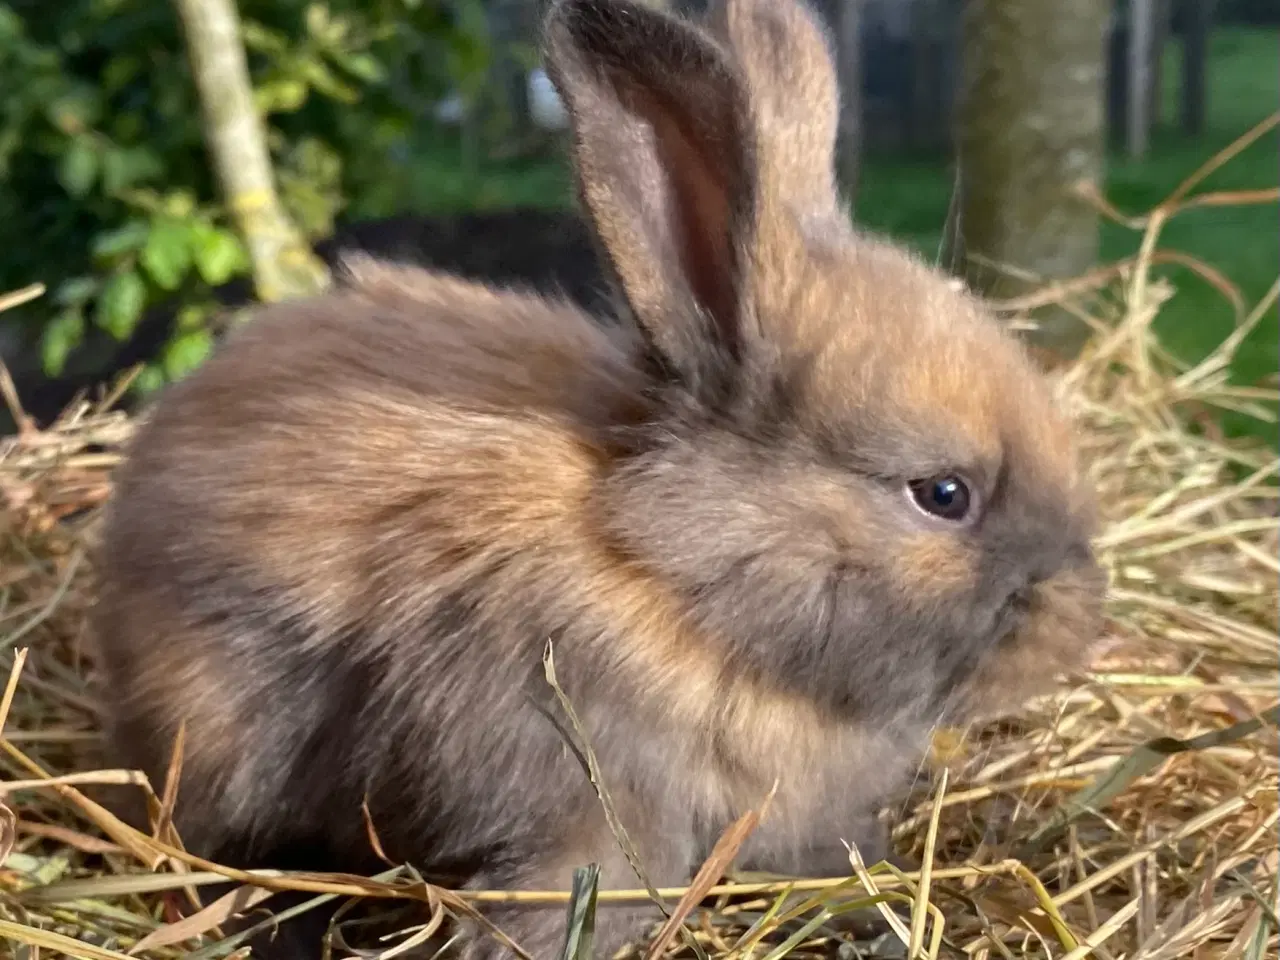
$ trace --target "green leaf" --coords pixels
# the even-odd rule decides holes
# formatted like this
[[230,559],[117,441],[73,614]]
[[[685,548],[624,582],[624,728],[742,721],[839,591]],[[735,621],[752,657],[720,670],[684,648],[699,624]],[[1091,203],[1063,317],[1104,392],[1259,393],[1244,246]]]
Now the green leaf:
[[52,125],[63,133],[74,136],[96,123],[100,116],[100,106],[96,89],[77,86],[50,103],[46,108],[46,115]]
[[170,341],[163,350],[161,361],[166,378],[171,382],[179,380],[200,366],[211,352],[213,345],[213,335],[206,329],[197,329],[181,335]]
[[238,237],[229,231],[206,224],[200,224],[192,228],[191,239],[196,266],[202,278],[212,286],[220,286],[247,265],[247,258]]
[[189,217],[194,213],[197,203],[196,196],[188,189],[177,189],[172,191],[164,197],[163,208],[164,212],[171,217],[182,219]]
[[102,86],[107,91],[113,93],[122,89],[130,83],[142,70],[142,62],[140,58],[126,54],[113,57],[108,61],[101,75]]
[[0,7],[0,40],[8,43],[24,39],[23,35],[25,24],[21,17],[7,6],[7,4]]
[[326,32],[330,23],[328,9],[323,5],[318,3],[312,3],[307,6],[304,20],[307,31],[311,36],[322,37]]
[[56,314],[46,326],[42,334],[42,364],[45,374],[50,377],[58,377],[63,372],[67,358],[72,350],[83,341],[84,329],[84,317],[80,307],[67,307]]
[[154,393],[163,387],[166,382],[164,374],[160,367],[155,364],[149,364],[140,371],[133,381],[130,388],[141,396],[146,396]]
[[150,224],[143,220],[130,220],[118,228],[96,235],[91,244],[91,254],[98,261],[108,261],[124,255],[138,251],[148,240],[150,233]]
[[[150,130],[150,120],[137,111],[119,111],[111,115],[108,133],[115,142],[131,142],[144,139],[151,135]],[[173,123],[171,113],[161,122]],[[155,113],[161,112],[158,104]]]
[[[136,210],[145,212],[151,219],[165,214],[164,199],[155,188],[143,186],[122,189],[119,193],[118,199]],[[149,219],[144,226],[149,233]]]
[[241,25],[241,33],[245,44],[247,48],[256,52],[273,55],[278,57],[286,53],[288,49],[288,39],[284,34],[269,28],[259,22],[249,19],[244,19]]
[[600,868],[598,864],[594,863],[574,869],[570,899],[567,910],[567,921],[566,940],[561,960],[594,960],[594,945],[595,922]]
[[82,198],[87,195],[93,185],[99,170],[99,158],[90,141],[84,138],[71,139],[66,151],[60,159],[57,176],[64,189],[75,198]]
[[371,84],[382,83],[386,76],[383,66],[373,55],[366,53],[347,53],[335,50],[329,53],[333,60],[346,72],[359,79]]
[[302,80],[294,78],[282,78],[267,82],[258,88],[254,95],[256,105],[261,112],[266,113],[284,112],[291,113],[301,108],[306,101],[309,91],[307,84]]
[[153,152],[144,147],[109,149],[102,158],[102,177],[104,189],[110,194],[115,194],[139,182],[156,178],[164,172],[163,164]]
[[209,314],[209,307],[204,304],[189,304],[182,307],[177,313],[177,329],[182,332],[192,331],[203,327]]
[[356,102],[359,97],[358,91],[349,85],[340,81],[324,62],[318,59],[305,59],[300,64],[303,75],[315,90],[339,102],[348,104]]
[[68,279],[60,283],[53,298],[54,302],[60,306],[66,307],[83,305],[98,291],[100,284],[99,278],[94,276],[82,276]]
[[190,229],[182,222],[166,218],[154,222],[140,257],[142,264],[157,285],[166,290],[175,290],[181,283],[191,265]]
[[119,341],[127,339],[134,329],[146,304],[146,286],[140,274],[133,269],[114,274],[108,282],[98,302],[95,323]]

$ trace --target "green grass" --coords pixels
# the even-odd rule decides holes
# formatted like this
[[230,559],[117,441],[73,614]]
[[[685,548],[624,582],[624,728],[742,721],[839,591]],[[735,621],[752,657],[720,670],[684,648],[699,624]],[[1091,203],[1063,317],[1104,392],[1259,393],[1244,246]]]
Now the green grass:
[[[1109,164],[1108,193],[1121,209],[1137,212],[1154,205],[1207,158],[1280,107],[1280,31],[1223,31],[1213,38],[1209,68],[1209,113],[1204,143],[1188,142],[1177,133],[1162,131],[1153,143],[1150,158],[1139,163],[1118,159]],[[1162,236],[1162,245],[1204,258],[1239,286],[1250,306],[1263,296],[1280,271],[1280,209],[1274,203],[1262,206],[1191,210],[1171,221]],[[1220,295],[1182,270],[1170,273],[1181,294],[1162,319],[1161,332],[1172,350],[1197,357],[1218,343],[1231,329],[1232,315],[1223,309]],[[1210,177],[1199,189],[1240,190],[1274,187],[1280,179],[1280,137],[1275,129]],[[1255,381],[1280,369],[1279,328],[1274,309],[1268,321],[1251,337],[1239,355],[1236,373],[1244,381]],[[1104,252],[1112,257],[1134,251],[1138,238],[1131,232],[1108,224],[1103,233]],[[1165,71],[1169,88],[1178,82],[1176,68]],[[1177,89],[1166,90],[1168,104],[1176,105]]]
[[[1124,213],[1145,213],[1212,155],[1280,107],[1280,30],[1220,28],[1211,39],[1206,130],[1201,138],[1186,138],[1176,125],[1180,68],[1177,44],[1169,47],[1162,114],[1146,158],[1135,162],[1114,151],[1109,159],[1105,189],[1108,199]],[[560,206],[569,198],[569,183],[562,163],[544,159],[463,171],[456,142],[439,140],[414,160],[409,197],[397,197],[400,209],[433,210],[525,204]],[[1261,298],[1280,271],[1280,208],[1270,204],[1251,207],[1190,210],[1165,227],[1160,245],[1203,259],[1237,285],[1250,307]],[[936,254],[952,191],[952,172],[944,158],[869,157],[857,203],[857,218],[868,228],[889,234],[931,256]],[[1196,360],[1214,347],[1231,331],[1235,317],[1220,293],[1184,267],[1160,268],[1179,290],[1156,323],[1166,347],[1185,360]],[[1198,190],[1274,188],[1280,178],[1280,137],[1274,129],[1206,181]],[[1280,327],[1274,310],[1240,349],[1232,374],[1241,382],[1253,383],[1280,370]],[[1141,234],[1108,222],[1102,227],[1102,257],[1108,261],[1136,252]],[[1230,432],[1246,430],[1277,441],[1274,428],[1228,415],[1223,422]]]

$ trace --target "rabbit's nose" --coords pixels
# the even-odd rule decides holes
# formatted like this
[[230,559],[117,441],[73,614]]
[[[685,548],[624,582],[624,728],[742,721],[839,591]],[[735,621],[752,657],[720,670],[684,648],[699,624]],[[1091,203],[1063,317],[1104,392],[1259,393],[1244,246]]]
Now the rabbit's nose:
[[1073,539],[1063,543],[1043,543],[1031,555],[1023,571],[1026,580],[1020,589],[1030,589],[1041,583],[1052,579],[1067,570],[1076,570],[1096,566],[1096,561],[1088,540]]
[[1092,568],[1098,566],[1097,558],[1090,541],[1086,539],[1080,539],[1072,543],[1067,552],[1066,561],[1067,565],[1073,568]]

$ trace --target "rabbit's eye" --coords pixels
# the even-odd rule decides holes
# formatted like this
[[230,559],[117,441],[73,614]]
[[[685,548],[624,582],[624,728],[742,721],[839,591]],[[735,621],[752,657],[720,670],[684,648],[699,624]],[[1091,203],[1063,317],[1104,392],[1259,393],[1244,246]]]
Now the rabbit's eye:
[[944,474],[920,480],[911,481],[908,485],[912,499],[919,508],[927,513],[942,519],[955,522],[965,519],[969,513],[972,499],[969,487],[964,480],[953,474]]

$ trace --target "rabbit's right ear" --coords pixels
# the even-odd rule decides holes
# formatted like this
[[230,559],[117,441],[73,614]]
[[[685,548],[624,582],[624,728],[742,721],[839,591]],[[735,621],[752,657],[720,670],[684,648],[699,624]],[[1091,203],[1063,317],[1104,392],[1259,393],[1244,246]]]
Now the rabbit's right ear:
[[756,166],[746,85],[735,64],[707,33],[687,22],[630,0],[560,0],[548,15],[545,27],[546,67],[568,109],[574,137],[575,168],[580,196],[631,309],[652,343],[675,374],[697,389],[723,380],[742,345],[743,325],[752,312],[744,303],[743,259],[751,256],[749,235],[755,210]]

